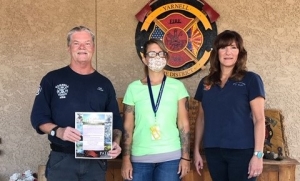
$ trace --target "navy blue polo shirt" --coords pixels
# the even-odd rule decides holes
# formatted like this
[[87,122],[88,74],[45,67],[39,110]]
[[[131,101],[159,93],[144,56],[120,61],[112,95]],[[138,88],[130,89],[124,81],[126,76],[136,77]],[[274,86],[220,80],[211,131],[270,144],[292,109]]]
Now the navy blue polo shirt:
[[210,87],[205,87],[202,79],[199,84],[195,95],[195,99],[201,102],[204,112],[204,129],[203,144],[204,148],[216,148],[243,149],[254,148],[254,127],[250,104],[249,102],[257,97],[261,97],[265,98],[265,93],[263,83],[261,77],[255,73],[251,72],[247,72],[241,81],[228,80],[222,89],[219,85],[214,85]]
[[[39,134],[45,134],[38,128],[42,124],[52,122],[61,127],[75,127],[75,112],[113,112],[113,129],[123,130],[123,125],[119,111],[118,105],[114,88],[110,80],[96,71],[88,75],[83,75],[75,73],[68,65],[67,67],[52,71],[45,75],[41,81],[39,90],[37,93],[33,106],[31,116],[31,122],[33,126]],[[62,140],[56,137],[48,136],[48,139],[53,143],[63,146],[74,146],[74,143]]]

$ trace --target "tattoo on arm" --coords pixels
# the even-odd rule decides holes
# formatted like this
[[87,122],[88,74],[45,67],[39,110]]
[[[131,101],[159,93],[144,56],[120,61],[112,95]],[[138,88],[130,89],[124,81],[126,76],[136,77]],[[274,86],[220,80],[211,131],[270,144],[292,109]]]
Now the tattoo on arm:
[[183,127],[181,130],[180,128],[180,137],[181,141],[182,153],[188,153],[186,154],[190,155],[190,132],[186,132]]
[[[130,155],[131,153],[132,139],[132,135],[129,134],[133,134],[132,133],[125,129],[123,133],[122,146],[122,154],[123,156]],[[124,104],[123,110],[125,117],[127,113],[132,113],[134,117],[135,111],[135,107],[131,105]]]
[[188,112],[189,110],[189,100],[190,99],[186,98],[185,107]]
[[133,113],[134,115],[135,111],[134,113],[135,109],[134,111],[134,106],[129,105],[125,104],[124,105],[124,111],[122,112],[127,113]]
[[120,130],[116,129],[114,129],[113,132],[113,140],[121,140],[122,132]]
[[123,141],[123,145],[122,152],[123,156],[130,155],[131,151],[131,144],[129,144],[127,143],[129,138],[129,133],[125,130],[123,135],[123,139],[122,143]]

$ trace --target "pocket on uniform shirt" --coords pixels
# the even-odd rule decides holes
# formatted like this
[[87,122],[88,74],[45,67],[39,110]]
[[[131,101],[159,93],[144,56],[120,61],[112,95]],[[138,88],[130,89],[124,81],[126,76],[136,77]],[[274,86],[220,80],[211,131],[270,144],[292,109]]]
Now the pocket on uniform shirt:
[[90,93],[89,92],[88,98],[91,111],[100,112],[106,111],[105,110],[108,98],[108,95],[105,93],[99,91],[95,92],[97,91]]

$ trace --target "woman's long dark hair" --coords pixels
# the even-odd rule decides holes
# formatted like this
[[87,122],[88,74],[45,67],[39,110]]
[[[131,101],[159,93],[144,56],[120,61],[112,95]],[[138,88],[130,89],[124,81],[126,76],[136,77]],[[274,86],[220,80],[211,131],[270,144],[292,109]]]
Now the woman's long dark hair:
[[243,40],[240,34],[239,35],[236,31],[226,30],[225,30],[217,36],[214,42],[212,51],[209,59],[210,63],[210,67],[208,76],[204,79],[204,84],[208,85],[221,84],[221,70],[219,57],[218,52],[219,49],[231,45],[234,41],[239,51],[237,61],[234,67],[231,75],[228,79],[237,80],[241,80],[244,76],[247,71],[246,65],[247,59],[247,52],[244,47],[243,44]]

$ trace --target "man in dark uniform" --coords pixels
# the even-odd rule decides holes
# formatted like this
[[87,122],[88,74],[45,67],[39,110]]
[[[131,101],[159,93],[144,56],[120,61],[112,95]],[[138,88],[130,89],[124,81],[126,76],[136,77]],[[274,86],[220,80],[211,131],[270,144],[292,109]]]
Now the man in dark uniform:
[[75,112],[113,112],[113,142],[112,149],[108,155],[115,159],[121,152],[120,143],[123,127],[116,98],[116,94],[113,86],[110,80],[99,73],[92,66],[92,59],[95,49],[94,41],[95,37],[91,30],[83,26],[79,26],[70,30],[67,37],[68,50],[72,59],[68,66],[50,72],[43,77],[33,105],[31,116],[31,123],[34,128],[40,134],[47,134],[50,141],[51,151],[46,167],[46,176],[48,181],[58,181],[62,180],[67,181],[104,181],[107,164],[106,160],[98,159],[75,159],[75,142],[81,140],[81,133],[75,127]]

